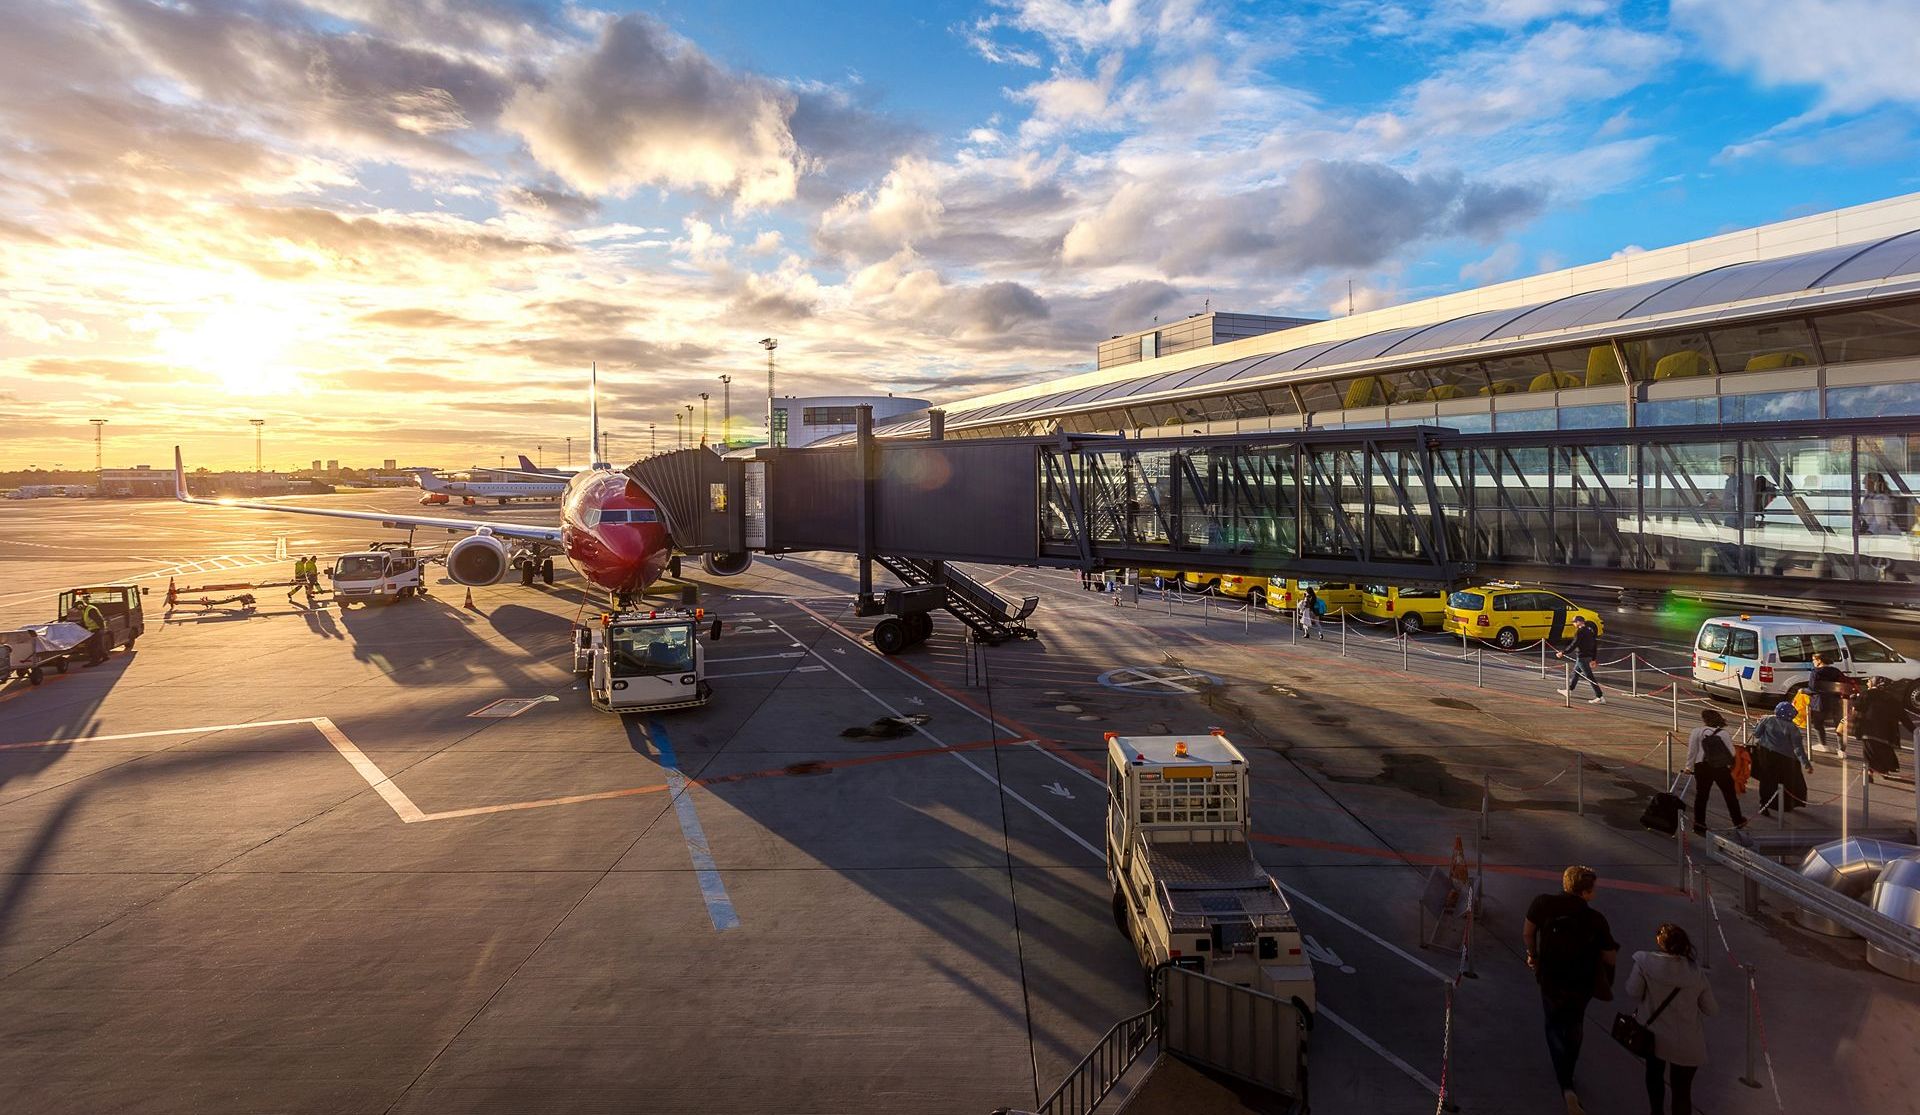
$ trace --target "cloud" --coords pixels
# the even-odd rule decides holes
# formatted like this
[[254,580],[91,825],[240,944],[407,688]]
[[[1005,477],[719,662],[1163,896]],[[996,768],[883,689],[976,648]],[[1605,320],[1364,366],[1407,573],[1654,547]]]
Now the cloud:
[[489,350],[505,356],[524,358],[545,365],[583,369],[595,361],[605,366],[656,371],[696,364],[712,355],[715,350],[704,345],[688,344],[660,344],[626,336],[586,337],[545,336],[514,339],[484,346]]
[[305,248],[337,266],[352,268],[422,256],[456,260],[519,255],[559,255],[572,250],[562,243],[518,237],[455,219],[427,219],[390,214],[375,216],[347,216],[322,208],[235,206],[230,211],[246,230]]
[[1213,34],[1213,21],[1203,13],[1200,0],[1019,0],[1001,5],[1006,12],[991,20],[992,27],[976,22],[973,30],[982,35],[999,25],[1040,36],[1056,53],[1069,54],[1132,47],[1157,39],[1201,39]]
[[1518,41],[1503,41],[1450,58],[1438,72],[1413,86],[1399,111],[1383,120],[1385,134],[1419,140],[1447,134],[1488,135],[1524,124],[1554,120],[1574,105],[1615,99],[1658,75],[1679,53],[1679,45],[1667,37],[1617,26],[1589,26],[1559,22]]
[[911,325],[919,331],[985,347],[1007,347],[1033,339],[1023,336],[1023,327],[1043,320],[1051,314],[1047,301],[1029,287],[1009,280],[977,284],[950,284],[908,248],[861,270],[851,277],[848,284],[855,306],[882,318]]
[[794,198],[801,156],[789,125],[795,98],[766,79],[729,71],[648,15],[628,14],[609,23],[595,46],[562,60],[543,81],[521,90],[507,107],[502,121],[524,139],[534,157],[576,188],[594,194],[625,194],[646,185],[693,190],[730,198],[745,210]]
[[1410,175],[1380,163],[1315,161],[1299,166],[1283,184],[1225,196],[1196,196],[1168,183],[1137,181],[1123,186],[1100,212],[1076,222],[1062,241],[1062,262],[1084,266],[1149,261],[1171,275],[1199,273],[1240,259],[1289,273],[1319,268],[1372,266],[1420,240],[1451,236],[1488,237],[1540,211],[1546,196],[1539,186],[1490,184],[1469,180],[1457,172]]
[[1920,65],[1916,65],[1916,44],[1920,42],[1920,6],[1903,0],[1674,0],[1671,7],[1673,23],[1693,35],[1701,49],[1730,69],[1744,71],[1764,86],[1809,86],[1818,91],[1823,112],[1854,112],[1885,103],[1920,103]]
[[403,308],[361,314],[356,320],[368,324],[394,326],[403,328],[428,329],[458,327],[468,327],[474,324],[470,319],[430,308]]
[[567,190],[525,186],[510,186],[501,193],[500,202],[503,207],[532,215],[545,216],[562,223],[577,223],[590,219],[599,212],[600,205],[597,200]]

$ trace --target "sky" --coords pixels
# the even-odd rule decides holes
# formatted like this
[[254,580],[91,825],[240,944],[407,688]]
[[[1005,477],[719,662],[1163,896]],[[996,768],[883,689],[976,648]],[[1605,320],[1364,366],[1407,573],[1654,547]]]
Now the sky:
[[0,46],[0,469],[91,466],[93,418],[106,418],[107,465],[166,464],[177,441],[195,465],[251,468],[258,417],[269,468],[328,458],[457,466],[524,452],[559,464],[567,436],[584,445],[586,366],[598,361],[606,432],[619,457],[668,446],[686,404],[717,438],[728,374],[736,438],[760,429],[766,394],[763,337],[776,337],[780,394],[886,393],[948,401],[1089,369],[1099,339],[1205,309],[1325,317],[1388,305],[1920,189],[1920,5],[1894,0],[1473,0],[1433,5],[1356,0],[1240,5],[1183,0],[617,4],[495,0],[7,0]]

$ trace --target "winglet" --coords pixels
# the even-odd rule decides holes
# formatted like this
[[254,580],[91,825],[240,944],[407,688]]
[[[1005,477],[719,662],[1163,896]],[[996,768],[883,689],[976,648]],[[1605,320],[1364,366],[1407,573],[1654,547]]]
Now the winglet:
[[190,500],[187,488],[184,468],[180,446],[175,445],[175,468],[174,472],[175,488],[175,498],[180,501],[185,502]]

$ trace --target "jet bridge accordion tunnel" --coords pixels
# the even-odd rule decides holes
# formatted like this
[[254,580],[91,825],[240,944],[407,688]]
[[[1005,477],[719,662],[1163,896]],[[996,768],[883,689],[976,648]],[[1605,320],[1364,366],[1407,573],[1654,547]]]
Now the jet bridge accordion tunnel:
[[[1443,584],[1463,577],[1468,568],[1451,558],[1423,428],[1139,440],[1092,436],[877,441],[864,421],[853,445],[760,450],[751,458],[724,458],[706,447],[674,451],[639,460],[625,471],[656,502],[678,550],[707,557],[710,572],[740,572],[755,552],[837,551],[859,555],[858,614],[884,616],[875,641],[885,650],[903,633],[887,627],[888,619],[902,619],[906,645],[929,626],[912,617],[943,606],[988,640],[1030,634],[1023,622],[1037,600],[1006,601],[947,562],[1079,568],[1157,567]],[[877,561],[907,586],[876,596],[870,566]]]

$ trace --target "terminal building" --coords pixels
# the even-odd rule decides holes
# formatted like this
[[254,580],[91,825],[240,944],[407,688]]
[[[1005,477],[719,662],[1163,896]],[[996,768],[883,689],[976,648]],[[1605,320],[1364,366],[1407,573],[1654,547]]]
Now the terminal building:
[[930,404],[925,400],[886,395],[882,396],[851,396],[775,397],[770,408],[772,446],[782,448],[801,448],[835,436],[853,433],[857,408],[863,405],[872,406],[875,423],[885,422],[911,414],[924,414]]
[[[1128,335],[1101,345],[1098,368],[943,406],[945,438],[1107,435],[1132,443],[1115,483],[1145,487],[1111,496],[1117,518],[1135,518],[1179,487],[1163,478],[1191,470],[1189,505],[1232,503],[1231,484],[1277,508],[1296,507],[1276,545],[1298,556],[1348,557],[1369,547],[1335,528],[1362,491],[1430,491],[1447,536],[1418,545],[1489,570],[1596,568],[1651,574],[1682,572],[1774,591],[1793,581],[1876,583],[1875,597],[1908,592],[1920,571],[1915,509],[1920,486],[1920,195],[1912,195],[1318,323],[1220,314],[1251,335],[1227,336],[1210,321],[1194,331],[1210,344]],[[1174,461],[1152,451],[1153,439],[1222,438],[1221,449],[1261,434],[1305,445],[1291,474],[1264,480],[1210,470],[1208,455],[1182,447]],[[927,437],[933,419],[913,412],[875,423],[880,439]],[[1087,516],[1106,499],[1101,477],[1081,475],[1071,500]],[[1385,437],[1421,429],[1418,453],[1381,450]],[[1390,517],[1370,514],[1348,534],[1371,535]],[[1298,498],[1262,493],[1259,484],[1299,485]],[[1143,540],[1155,529],[1144,524],[1122,532]],[[1331,525],[1316,524],[1316,507],[1331,511]]]

